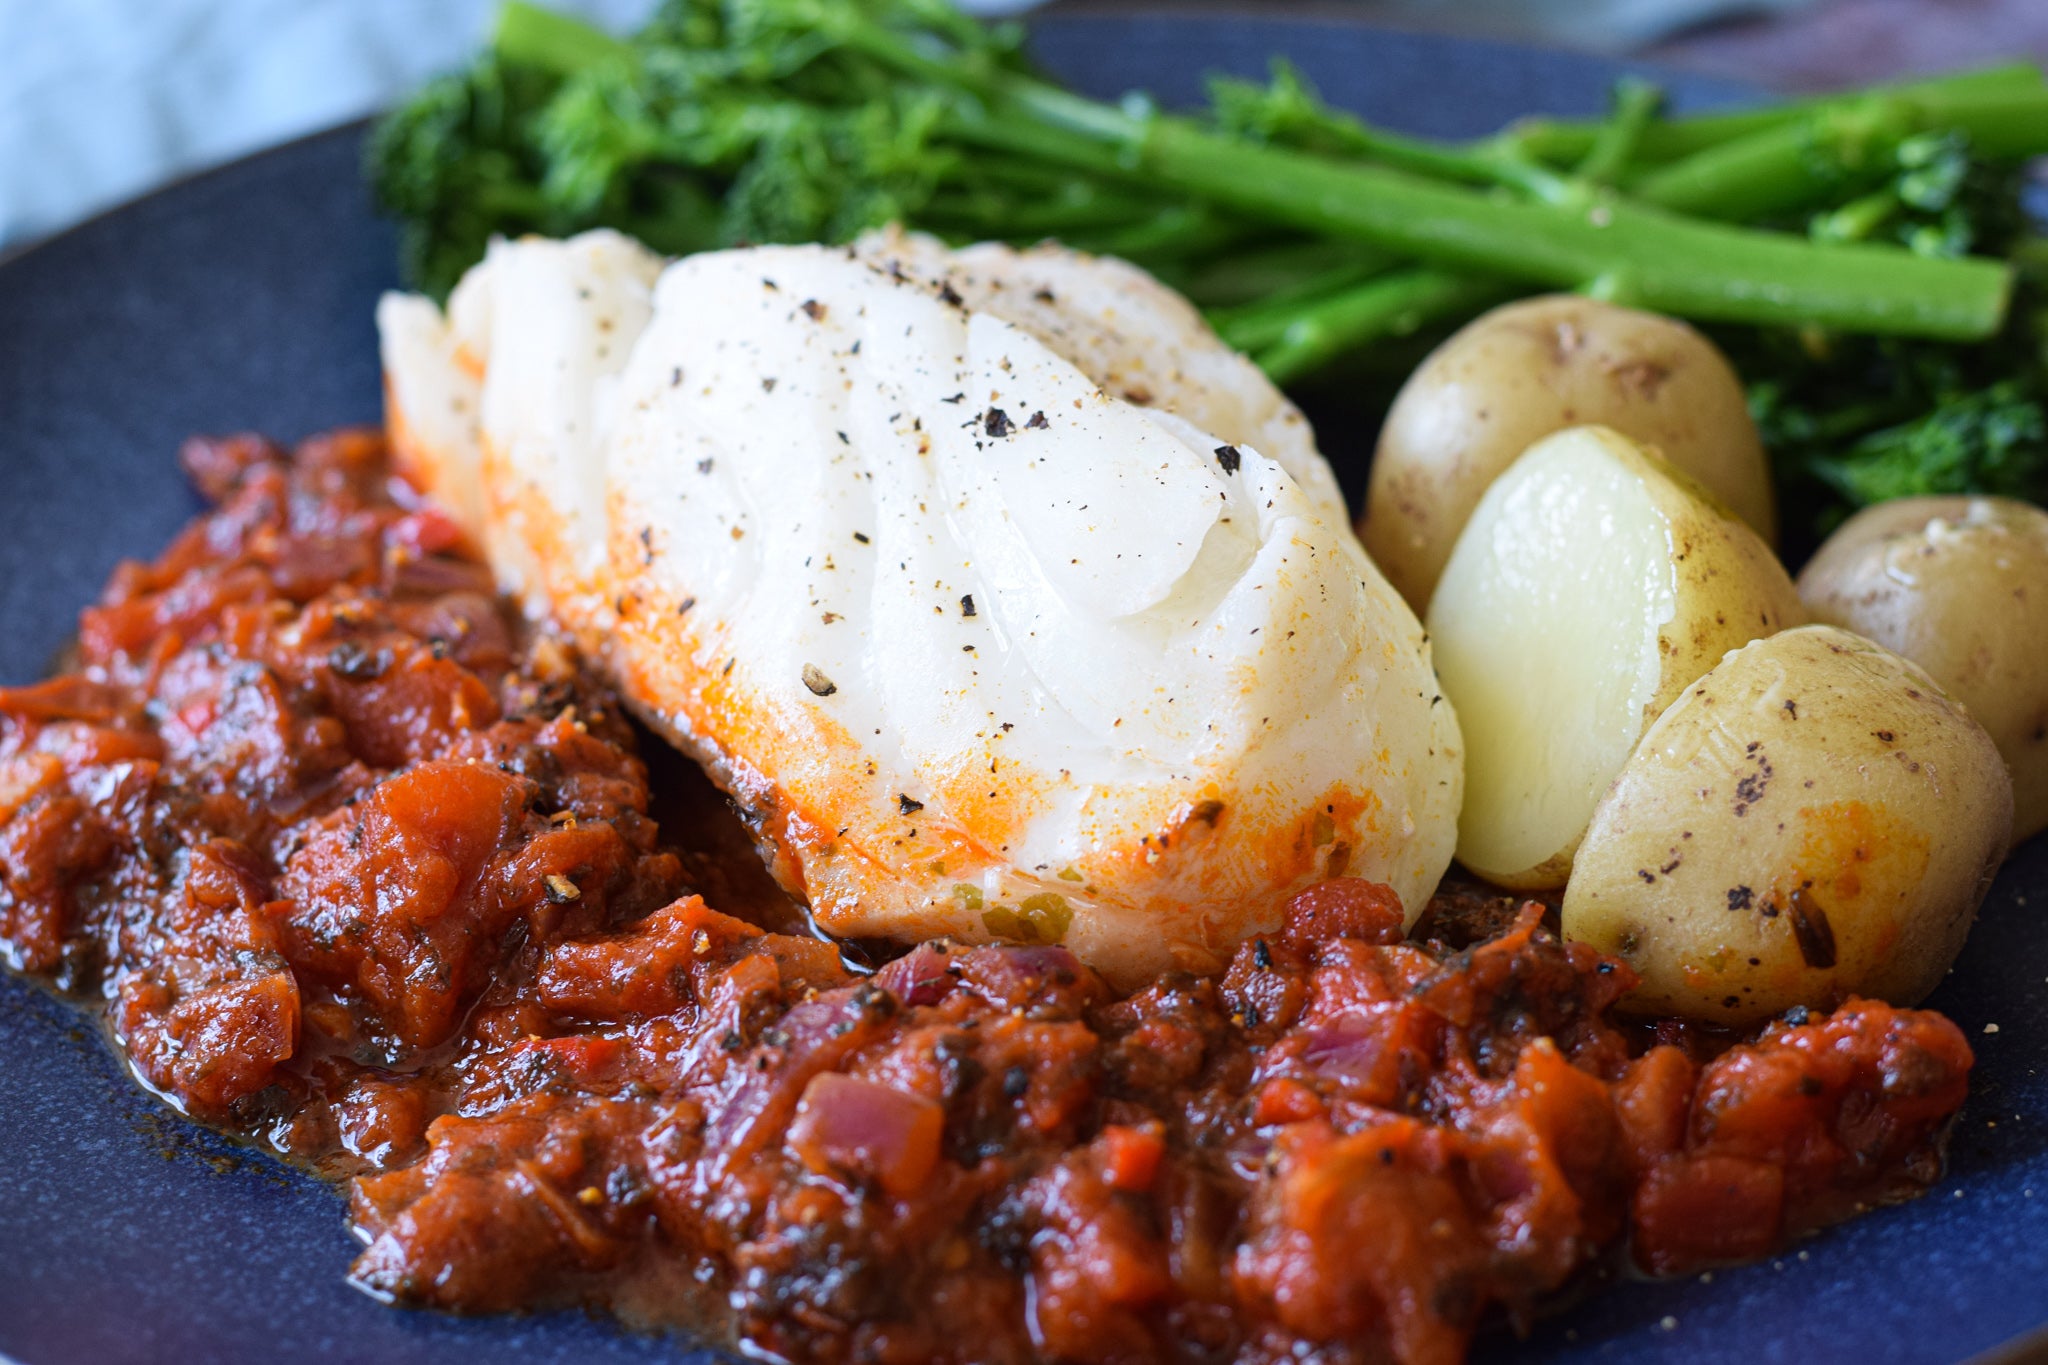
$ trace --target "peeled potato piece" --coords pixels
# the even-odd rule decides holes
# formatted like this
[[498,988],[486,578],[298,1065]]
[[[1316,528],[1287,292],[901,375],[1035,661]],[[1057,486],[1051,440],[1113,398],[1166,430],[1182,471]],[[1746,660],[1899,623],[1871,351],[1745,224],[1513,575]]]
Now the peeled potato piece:
[[1382,428],[1359,532],[1371,557],[1419,614],[1423,613],[1463,527],[1489,484],[1530,445],[1555,432],[1580,424],[1604,424],[1655,448],[1720,498],[1768,542],[1775,538],[1775,510],[1768,465],[1739,380],[1715,345],[1682,321],[1574,295],[1553,295],[1513,302],[1479,317],[1438,347],[1404,384]]
[[2013,499],[1956,496],[1903,499],[1867,508],[1831,535],[1800,576],[1799,591],[1812,618],[1847,628],[1916,662],[1963,702],[1996,742],[2014,778],[2015,842],[2048,828],[2048,511]]
[[1561,911],[1564,935],[1625,959],[1643,979],[1626,1003],[1631,1010],[1745,1025],[1796,1005],[1827,1007],[1850,994],[1914,1004],[1942,980],[2007,847],[2012,811],[2011,784],[1990,736],[1918,666],[1866,640],[1829,626],[1806,626],[1746,645],[1687,690],[1649,729],[1595,813],[1574,866]]
[[1756,534],[1660,457],[1606,427],[1581,427],[1556,434],[1533,447],[1489,488],[1461,536],[1431,606],[1427,623],[1440,680],[1467,737],[1466,789],[1456,856],[1471,870],[1504,886],[1530,890],[1563,886],[1592,810],[1643,732],[1677,694],[1732,649],[1802,619],[1789,576]]

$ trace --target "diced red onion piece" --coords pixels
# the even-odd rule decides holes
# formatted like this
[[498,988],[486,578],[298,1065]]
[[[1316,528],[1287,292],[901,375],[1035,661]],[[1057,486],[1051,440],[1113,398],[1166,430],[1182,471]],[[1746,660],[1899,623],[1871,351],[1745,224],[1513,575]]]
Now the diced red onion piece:
[[892,1196],[906,1197],[921,1188],[937,1163],[943,1127],[943,1111],[930,1101],[872,1082],[826,1071],[813,1077],[804,1092],[785,1144],[810,1170],[821,1175],[855,1174],[875,1181]]

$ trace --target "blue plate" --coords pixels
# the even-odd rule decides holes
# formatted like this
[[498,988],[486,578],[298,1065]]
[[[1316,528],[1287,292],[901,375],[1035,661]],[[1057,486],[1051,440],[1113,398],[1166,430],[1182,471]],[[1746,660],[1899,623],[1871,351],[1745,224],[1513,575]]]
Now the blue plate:
[[[197,508],[172,459],[186,433],[258,429],[286,438],[380,416],[372,302],[394,280],[392,233],[373,218],[357,174],[360,128],[318,136],[174,187],[0,265],[0,508],[0,682],[37,678],[119,557],[153,554]],[[183,1122],[135,1089],[86,1017],[17,980],[0,975],[0,1350],[29,1365],[310,1360],[412,1365],[460,1357],[497,1362],[706,1361],[683,1341],[632,1336],[580,1314],[465,1320],[382,1308],[343,1283],[352,1249],[339,1196],[319,1183]],[[1778,1260],[1701,1279],[1620,1287],[1543,1327],[1529,1343],[1482,1343],[1481,1357],[1543,1361],[1956,1362],[2048,1325],[2048,1030],[2048,841],[2036,840],[2002,874],[1955,974],[1933,1002],[1962,1024],[1980,1053],[1971,1099],[1954,1138],[1952,1175],[1927,1197],[1819,1236]],[[1261,72],[1267,53],[1287,53],[1337,102],[1418,133],[1477,135],[1520,113],[1596,113],[1618,68],[1594,59],[1310,21],[1214,17],[1045,18],[1034,30],[1040,56],[1053,71],[1093,94],[1144,86],[1169,103],[1195,99],[1203,71]],[[1677,78],[1673,87],[1693,105],[1738,98],[1732,89]],[[1364,450],[1331,450],[1349,486],[1362,483]]]

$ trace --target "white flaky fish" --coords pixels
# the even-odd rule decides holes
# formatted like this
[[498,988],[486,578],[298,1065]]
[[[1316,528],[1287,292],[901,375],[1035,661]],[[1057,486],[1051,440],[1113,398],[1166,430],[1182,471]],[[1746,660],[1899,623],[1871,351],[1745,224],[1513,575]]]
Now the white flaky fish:
[[1355,542],[1336,484],[1299,413],[1180,298],[1132,266],[1052,248],[948,250],[930,239],[879,233],[850,248],[767,247],[702,254],[667,264],[617,233],[496,244],[440,311],[421,297],[388,296],[380,310],[391,428],[402,469],[468,526],[506,586],[583,643],[647,719],[699,759],[751,815],[777,875],[837,935],[1061,941],[1117,980],[1219,965],[1242,938],[1273,926],[1288,891],[1340,871],[1391,884],[1414,918],[1449,862],[1462,792],[1461,740],[1418,622]]

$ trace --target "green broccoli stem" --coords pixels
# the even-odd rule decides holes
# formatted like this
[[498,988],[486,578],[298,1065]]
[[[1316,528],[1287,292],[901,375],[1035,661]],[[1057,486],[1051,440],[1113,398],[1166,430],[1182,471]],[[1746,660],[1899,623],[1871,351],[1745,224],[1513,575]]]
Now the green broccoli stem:
[[491,45],[502,59],[564,76],[604,62],[632,57],[633,46],[575,18],[520,0],[502,0]]
[[2048,86],[2027,91],[1966,94],[1945,102],[1939,115],[1913,96],[1891,95],[1829,105],[1801,119],[1765,128],[1705,149],[1659,168],[1627,187],[1632,196],[1664,209],[1717,219],[1752,219],[1804,208],[1839,192],[1844,182],[1886,173],[1901,142],[1916,133],[1941,126],[1958,129],[1970,138],[1972,150],[1991,160],[2009,161],[2048,153]]
[[[1840,95],[1827,95],[1762,107],[1657,121],[1645,129],[1634,150],[1638,162],[1661,163],[1692,155],[1727,141],[1802,120],[1819,112],[1861,102],[1872,96],[1903,96],[1917,101],[1935,121],[1944,121],[1957,103],[1995,94],[2027,95],[2044,87],[2041,70],[2032,63],[2020,62]],[[1535,118],[1518,121],[1501,132],[1467,145],[1476,154],[1494,154],[1504,147],[1545,164],[1564,165],[1579,162],[1590,152],[1606,121],[1575,121]]]
[[1732,220],[1778,214],[1807,205],[1856,176],[1882,176],[1900,143],[1923,125],[1915,108],[1896,98],[1876,97],[1853,105],[1831,106],[1798,121],[1780,124],[1730,140],[1669,163],[1629,185],[1629,193],[1643,202],[1676,212]]
[[1183,280],[1183,293],[1213,316],[1242,311],[1252,313],[1277,305],[1290,313],[1294,304],[1383,271],[1396,263],[1396,257],[1353,242],[1322,238],[1275,241],[1248,241],[1192,269]]
[[956,155],[941,180],[977,192],[1001,193],[1015,191],[1037,198],[1072,200],[1078,198],[1150,202],[1147,197],[1132,191],[1128,186],[1074,170],[1064,165],[1050,165],[1015,159],[981,159],[969,162]]
[[1125,112],[1027,79],[999,75],[986,81],[986,112],[954,123],[953,132],[995,145],[1015,145],[1017,131],[1029,127],[1039,155],[1056,156],[1076,137],[1092,145],[1076,157],[1099,163],[1104,155],[1171,188],[1195,194],[1253,217],[1358,240],[1433,264],[1602,295],[1696,318],[1762,324],[1818,325],[1848,331],[1975,339],[1993,334],[2004,319],[2012,273],[2002,261],[1925,259],[1895,248],[1859,244],[1821,247],[1793,237],[1690,221],[1621,199],[1574,206],[1505,201],[1466,188],[1432,183],[1403,172],[1244,143],[1172,117]]
[[1617,180],[1634,157],[1635,150],[1662,105],[1663,91],[1653,84],[1633,76],[1624,76],[1615,84],[1613,112],[1578,165],[1576,174],[1580,180],[1596,184],[1610,184]]
[[1885,189],[1860,197],[1817,217],[1809,227],[1810,236],[1821,242],[1847,242],[1865,240],[1896,218],[1902,206],[1896,193]]
[[1374,127],[1347,113],[1319,107],[1312,113],[1299,113],[1289,122],[1290,131],[1314,133],[1327,150],[1422,175],[1480,185],[1501,185],[1553,203],[1570,197],[1574,191],[1570,181],[1506,145],[1459,148]]
[[970,228],[987,236],[1015,239],[1058,235],[1120,226],[1157,213],[1157,206],[1130,196],[1104,195],[1042,196],[1021,201],[993,190],[940,190],[920,209],[919,218],[944,227]]
[[1241,341],[1239,333],[1224,331],[1224,340],[1235,347],[1250,350],[1259,366],[1277,384],[1288,384],[1318,370],[1343,355],[1380,339],[1410,335],[1439,320],[1468,314],[1514,292],[1500,281],[1417,267],[1392,272],[1299,308],[1293,320],[1268,344],[1256,345]]
[[1521,191],[1541,200],[1556,201],[1569,196],[1569,182],[1530,159],[1505,150],[1471,153],[1378,129],[1345,115],[1333,115],[1325,125],[1340,147],[1353,155],[1412,173],[1477,184],[1495,184]]
[[1166,270],[1172,263],[1230,250],[1257,230],[1223,217],[1204,204],[1172,204],[1153,212],[1148,218],[1093,232],[1072,235],[1067,244],[1081,250],[1145,261],[1155,274]]
[[1965,133],[1975,154],[1995,162],[2016,162],[2042,154],[2048,147],[2048,86],[2025,90],[1996,90],[1926,99],[1902,97],[1919,115],[1924,128],[1952,127]]
[[1238,306],[1209,308],[1204,312],[1214,329],[1235,349],[1249,353],[1276,345],[1305,314],[1336,295],[1351,290],[1368,279],[1385,274],[1389,263],[1365,253],[1359,261],[1334,266],[1299,280],[1283,290]]

